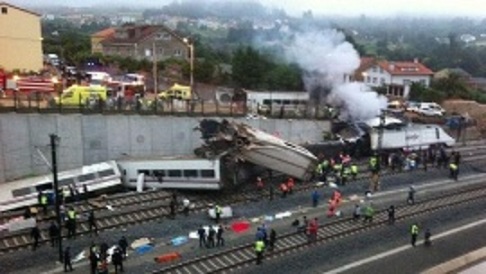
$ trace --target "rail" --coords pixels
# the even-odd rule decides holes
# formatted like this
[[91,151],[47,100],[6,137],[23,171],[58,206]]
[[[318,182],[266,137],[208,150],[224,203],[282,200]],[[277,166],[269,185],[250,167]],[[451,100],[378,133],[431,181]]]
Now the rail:
[[[272,258],[304,248],[324,243],[383,226],[387,224],[387,214],[386,210],[381,210],[374,216],[374,221],[368,224],[354,220],[350,218],[341,219],[319,226],[317,237],[316,241],[309,241],[306,235],[301,232],[293,232],[285,234],[277,238],[276,244],[274,250],[267,252],[266,259]],[[237,268],[239,269],[255,262],[255,258],[253,244],[244,244],[233,248],[195,258],[175,264],[153,272],[154,274],[159,273],[196,273],[200,274],[205,273],[214,273],[229,272]],[[473,203],[479,201],[483,202],[486,195],[486,188],[484,185],[479,187],[468,187],[458,192],[456,191],[451,194],[441,195],[416,204],[411,206],[407,206],[403,205],[396,208],[396,222],[407,220],[424,214],[461,204]]]

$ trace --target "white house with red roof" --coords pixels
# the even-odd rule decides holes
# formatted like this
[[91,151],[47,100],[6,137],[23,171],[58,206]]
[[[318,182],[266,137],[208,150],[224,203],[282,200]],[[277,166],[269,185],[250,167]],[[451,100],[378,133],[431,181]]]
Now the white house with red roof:
[[366,57],[362,58],[360,67],[356,70],[354,75],[348,78],[351,81],[357,81],[366,83],[369,87],[378,87],[385,86],[387,89],[387,95],[401,97],[408,97],[410,86],[413,82],[420,83],[427,87],[429,86],[434,73],[434,72],[421,63],[416,59],[412,61],[395,61],[377,60],[373,58]]

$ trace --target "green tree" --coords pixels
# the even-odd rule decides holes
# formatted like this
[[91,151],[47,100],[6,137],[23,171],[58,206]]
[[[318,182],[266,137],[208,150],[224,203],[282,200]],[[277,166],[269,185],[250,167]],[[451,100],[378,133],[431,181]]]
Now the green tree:
[[454,73],[450,73],[447,77],[441,78],[432,82],[432,88],[445,93],[448,98],[454,98],[469,99],[471,95],[471,91],[467,85],[464,79],[459,75]]

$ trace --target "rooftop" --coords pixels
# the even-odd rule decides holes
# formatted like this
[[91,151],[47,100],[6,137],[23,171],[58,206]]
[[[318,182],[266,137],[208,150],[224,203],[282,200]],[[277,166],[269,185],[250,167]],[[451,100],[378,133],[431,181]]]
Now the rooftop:
[[0,1],[0,6],[5,6],[16,9],[23,12],[40,17],[41,17],[41,14],[23,8],[10,4],[6,2]]

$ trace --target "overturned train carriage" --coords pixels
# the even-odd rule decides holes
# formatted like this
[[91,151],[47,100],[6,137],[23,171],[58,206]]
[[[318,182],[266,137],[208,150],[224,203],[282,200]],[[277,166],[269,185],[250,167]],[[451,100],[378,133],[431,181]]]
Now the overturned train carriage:
[[226,120],[220,122],[215,120],[203,120],[198,128],[201,132],[204,145],[195,151],[196,155],[206,157],[213,157],[217,155],[226,155],[238,162],[240,166],[246,162],[251,163],[261,168],[276,171],[301,180],[309,180],[311,177],[317,163],[317,158],[306,149],[298,145],[288,142],[245,124],[241,123],[230,122]]

